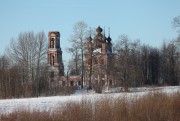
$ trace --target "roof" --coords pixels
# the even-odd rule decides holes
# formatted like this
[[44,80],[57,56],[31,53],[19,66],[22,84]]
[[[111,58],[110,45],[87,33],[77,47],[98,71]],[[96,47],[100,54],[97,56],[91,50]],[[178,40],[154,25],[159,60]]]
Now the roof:
[[48,34],[49,37],[51,34],[55,34],[56,36],[60,36],[60,32],[58,31],[50,31]]

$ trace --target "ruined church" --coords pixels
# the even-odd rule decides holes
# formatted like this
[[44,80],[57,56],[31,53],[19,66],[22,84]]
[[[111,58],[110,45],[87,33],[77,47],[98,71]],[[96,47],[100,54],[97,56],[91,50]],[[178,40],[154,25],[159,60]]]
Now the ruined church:
[[48,33],[48,41],[47,60],[48,76],[48,80],[50,84],[51,87],[59,85],[60,86],[81,86],[82,83],[85,87],[97,83],[105,86],[106,85],[113,85],[115,80],[113,76],[113,73],[111,69],[112,60],[113,56],[112,51],[112,45],[110,35],[110,31],[108,37],[105,36],[105,30],[102,34],[103,29],[99,26],[96,30],[96,34],[92,39],[91,35],[88,37],[86,41],[87,45],[87,49],[84,54],[84,77],[82,81],[81,76],[82,75],[72,76],[65,76],[64,71],[64,66],[63,62],[62,57],[63,52],[62,52],[60,44],[60,33],[57,31],[52,31]]

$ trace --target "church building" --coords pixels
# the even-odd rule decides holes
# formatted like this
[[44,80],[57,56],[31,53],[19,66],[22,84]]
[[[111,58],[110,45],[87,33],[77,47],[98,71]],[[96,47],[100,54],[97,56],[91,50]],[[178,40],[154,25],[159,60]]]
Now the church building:
[[48,35],[48,43],[47,60],[47,64],[49,76],[49,81],[52,86],[57,85],[58,85],[60,78],[60,77],[64,76],[64,65],[62,61],[62,51],[60,45],[60,33],[56,31],[52,31],[54,32],[49,32]]
[[[110,30],[108,36],[106,39],[105,32],[100,26],[96,29],[97,34],[92,38],[91,39],[91,35],[88,37],[86,42],[87,44],[87,49],[84,54],[84,71],[83,86],[85,87],[92,86],[92,87],[96,84],[104,86],[109,86],[114,84],[114,78],[112,68],[113,53],[112,52],[112,45],[110,35]],[[48,33],[48,44],[47,59],[48,77],[50,88],[52,88],[58,86],[81,86],[82,82],[81,77],[81,75],[74,76],[64,75],[64,66],[62,58],[62,51],[60,45],[60,33],[56,31],[52,31]]]
[[87,82],[87,85],[91,85],[94,86],[98,84],[98,85],[105,86],[110,86],[114,84],[114,79],[112,65],[113,65],[112,61],[113,59],[112,46],[110,34],[110,30],[109,29],[109,34],[107,38],[106,39],[105,33],[105,29],[103,32],[103,29],[99,26],[96,30],[97,33],[96,34],[92,39],[91,36],[87,39],[87,51],[85,54],[85,71],[85,80],[89,80],[85,82]]

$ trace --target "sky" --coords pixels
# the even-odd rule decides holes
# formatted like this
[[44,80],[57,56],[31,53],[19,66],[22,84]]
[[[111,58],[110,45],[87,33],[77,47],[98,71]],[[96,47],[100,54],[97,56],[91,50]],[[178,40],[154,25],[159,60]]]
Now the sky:
[[[177,37],[177,32],[172,28],[172,23],[173,18],[180,15],[180,0],[0,0],[0,55],[4,54],[5,50],[10,44],[10,40],[13,38],[17,38],[21,32],[27,32],[32,31],[37,32],[44,31],[47,36],[49,31],[59,31],[61,35],[61,46],[63,53],[63,59],[65,63],[72,57],[66,52],[66,48],[70,46],[69,39],[73,32],[73,28],[74,24],[80,21],[85,21],[89,27],[94,28],[98,27],[99,25],[103,28],[106,27],[111,29],[111,37],[113,42],[115,43],[120,35],[124,34],[128,35],[131,40],[140,39],[142,44],[147,44],[154,47],[160,47],[164,40],[170,40]],[[106,28],[106,34],[108,31]]]

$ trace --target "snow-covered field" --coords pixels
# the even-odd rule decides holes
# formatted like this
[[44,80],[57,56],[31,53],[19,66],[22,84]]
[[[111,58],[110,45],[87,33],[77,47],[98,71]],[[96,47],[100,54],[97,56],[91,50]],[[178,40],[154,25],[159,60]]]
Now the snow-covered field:
[[119,91],[119,89],[110,89],[110,90],[105,92],[102,94],[97,94],[93,92],[82,91],[78,91],[74,94],[69,96],[60,96],[44,97],[32,98],[14,99],[4,99],[0,100],[0,114],[5,114],[10,113],[10,112],[24,109],[29,110],[49,111],[53,111],[54,110],[59,106],[65,104],[69,102],[79,102],[85,99],[86,100],[95,101],[99,100],[103,98],[112,98],[110,99],[116,98],[127,97],[128,99],[135,98],[145,95],[149,92],[159,91],[162,92],[170,94],[173,93],[180,91],[180,86],[168,86],[164,87],[147,87],[135,88],[131,88],[129,93],[125,93],[121,92],[122,93],[115,93]]

